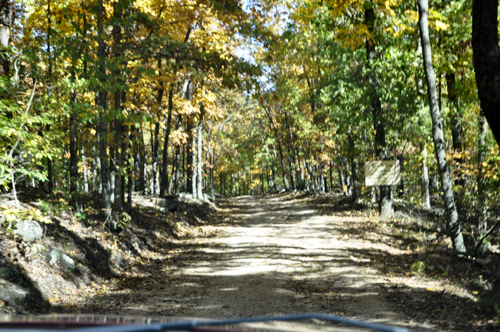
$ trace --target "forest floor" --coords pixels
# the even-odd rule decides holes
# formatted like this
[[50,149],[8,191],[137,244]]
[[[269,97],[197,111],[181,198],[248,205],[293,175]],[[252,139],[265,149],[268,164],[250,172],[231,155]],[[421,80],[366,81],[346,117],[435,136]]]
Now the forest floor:
[[[41,312],[221,318],[276,315],[313,312],[323,312],[350,318],[423,330],[463,331],[496,329],[498,321],[493,311],[477,302],[485,291],[481,284],[487,283],[479,267],[452,257],[449,241],[438,234],[428,224],[401,213],[388,223],[379,221],[373,209],[344,203],[341,195],[310,195],[296,194],[248,196],[219,200],[217,213],[207,204],[191,204],[165,219],[152,220],[132,210],[132,218],[143,218],[152,230],[143,230],[142,235],[131,235],[136,226],[116,236],[102,229],[99,248],[109,250],[110,269],[101,269],[98,276],[71,278],[58,274],[59,279],[71,279],[75,286],[64,285],[47,300],[48,304]],[[44,281],[47,273],[29,268],[37,258],[26,259],[15,253],[11,253],[34,280],[39,273]],[[75,232],[84,232],[73,218],[72,222],[58,224],[59,230],[64,226]],[[176,234],[169,234],[158,225],[170,218]],[[182,222],[197,210],[196,222]],[[143,237],[142,244],[137,246],[131,240]],[[7,241],[4,250],[16,247]],[[149,217],[160,218],[153,210]],[[73,249],[67,240],[66,249]],[[87,265],[97,264],[86,260]]]

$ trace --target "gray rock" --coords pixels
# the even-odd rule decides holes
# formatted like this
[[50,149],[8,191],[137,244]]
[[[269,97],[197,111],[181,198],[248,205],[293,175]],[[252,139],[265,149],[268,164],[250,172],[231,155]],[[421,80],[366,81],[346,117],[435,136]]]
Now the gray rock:
[[169,211],[172,212],[177,211],[178,207],[178,197],[173,195],[169,195],[162,198],[153,198],[152,201],[153,203],[162,208],[164,208],[165,212]]
[[0,266],[0,279],[3,279],[12,282],[20,282],[23,280],[22,279],[18,270],[14,268],[6,266]]
[[74,260],[65,254],[59,249],[55,248],[51,248],[48,255],[49,263],[52,266],[59,266],[67,270],[71,271],[75,269],[75,264]]
[[30,292],[28,290],[18,285],[8,282],[0,283],[0,298],[6,301],[15,303],[21,306]]
[[25,242],[31,242],[36,240],[42,238],[43,234],[43,229],[37,221],[31,220],[18,220],[16,226],[17,229],[13,233],[20,235]]

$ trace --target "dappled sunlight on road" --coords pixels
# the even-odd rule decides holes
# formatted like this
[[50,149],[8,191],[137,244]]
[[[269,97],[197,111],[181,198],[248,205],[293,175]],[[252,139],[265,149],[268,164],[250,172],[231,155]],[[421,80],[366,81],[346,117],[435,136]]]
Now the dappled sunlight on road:
[[[408,326],[408,320],[393,311],[380,295],[383,276],[368,265],[370,258],[351,252],[352,247],[369,249],[373,243],[350,237],[339,231],[339,223],[359,223],[361,218],[350,215],[323,215],[303,204],[278,198],[266,199],[246,196],[229,200],[224,206],[228,210],[238,212],[238,219],[232,224],[225,226],[217,247],[208,247],[203,250],[213,258],[208,261],[193,261],[182,271],[184,275],[208,280],[208,295],[197,308],[204,315],[230,317],[246,312],[250,315],[263,315],[318,311],[340,314],[357,313],[356,317],[373,321]],[[311,286],[311,282],[318,286],[316,290]]]

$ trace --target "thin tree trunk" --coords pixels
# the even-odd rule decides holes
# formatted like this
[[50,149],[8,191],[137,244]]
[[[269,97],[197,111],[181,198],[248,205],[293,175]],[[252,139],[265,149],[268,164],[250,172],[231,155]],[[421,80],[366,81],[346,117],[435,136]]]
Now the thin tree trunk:
[[[75,107],[76,101],[76,93],[74,90],[71,92],[70,101],[71,106],[70,123],[70,157],[70,192],[75,192],[77,189],[76,183],[78,178],[78,157],[77,136],[77,125],[76,123],[77,119]],[[74,82],[75,77],[74,70],[72,73],[72,81]]]
[[344,197],[346,195],[347,191],[344,186],[346,185],[345,182],[344,175],[342,171],[342,160],[339,151],[338,156],[338,169],[337,167],[339,178],[339,184],[343,193]]
[[431,207],[430,201],[429,186],[429,175],[427,165],[427,150],[425,144],[422,153],[423,158],[422,163],[422,171],[421,186],[422,202],[422,206],[425,208],[430,209]]
[[[329,170],[330,174],[330,189],[332,192],[333,188],[333,160],[331,159],[330,160]],[[330,154],[330,158],[333,158],[331,156]]]
[[194,153],[192,149],[193,145],[194,136],[193,129],[193,121],[192,116],[189,116],[187,122],[187,128],[186,128],[188,135],[188,142],[186,146],[187,151],[186,160],[187,178],[186,187],[186,191],[190,190],[192,193],[193,183],[193,155]]
[[8,52],[8,48],[10,39],[10,30],[12,26],[13,22],[13,17],[11,1],[9,0],[0,0],[0,59],[2,71],[0,75],[4,75],[8,78],[10,78],[10,57]]
[[192,161],[190,166],[191,166],[192,181],[191,184],[192,185],[190,189],[193,196],[193,198],[198,198],[197,193],[197,171],[196,167],[197,163],[197,157],[196,153],[197,147],[197,138],[195,134],[195,129],[194,124],[193,124],[191,132],[192,132],[190,149]]
[[[48,64],[48,76],[49,80],[48,84],[48,88],[47,90],[49,99],[51,98],[52,72],[52,65],[51,42],[51,0],[48,0],[47,5],[47,18],[48,22],[47,35],[47,42]],[[47,158],[47,168],[48,188],[49,192],[53,192],[53,171],[52,162],[51,158]],[[45,132],[50,132],[50,125],[46,124]]]
[[126,138],[127,136],[126,158],[127,180],[127,206],[131,206],[132,197],[133,183],[133,173],[131,165],[131,153],[133,152],[132,147],[132,141],[130,137],[130,136],[133,126],[128,125],[130,126],[127,126],[127,133]]
[[215,188],[214,184],[215,178],[214,180],[215,166],[215,157],[214,152],[209,152],[210,154],[210,164],[211,166],[209,170],[210,172],[210,191],[212,199],[212,200],[215,204]]
[[140,124],[140,127],[136,129],[138,137],[137,140],[137,146],[138,150],[135,152],[139,162],[138,167],[139,189],[138,187],[140,193],[144,194],[146,189],[145,176],[145,168],[146,164],[145,155],[145,148],[144,137],[142,128],[142,124]]
[[451,177],[450,170],[446,161],[446,155],[441,117],[441,113],[437,101],[437,95],[435,77],[433,68],[428,26],[428,0],[417,0],[417,4],[419,15],[419,25],[425,74],[427,79],[429,104],[431,113],[433,138],[437,163],[441,179],[442,189],[444,195],[445,207],[447,214],[448,225],[454,249],[460,253],[464,253],[466,249],[463,238],[460,224],[459,223],[457,210],[453,193],[453,185]]
[[[110,178],[110,198],[112,203],[116,202],[115,201],[115,187],[116,167],[115,163],[116,159],[115,148],[116,147],[113,141],[111,141],[109,145],[109,156]],[[110,120],[109,125],[109,131],[110,135],[111,137],[111,133],[114,133],[115,122]]]
[[154,130],[152,144],[152,170],[151,189],[152,195],[154,195],[158,193],[157,188],[159,187],[159,183],[157,183],[157,180],[159,176],[158,162],[159,152],[158,154],[159,146],[159,121],[155,121],[155,125]]
[[[183,179],[181,189],[186,192],[187,192],[187,186],[189,179],[188,180],[187,159],[187,154],[188,144],[186,144],[184,148],[183,150],[182,148],[182,169]],[[186,126],[186,132],[187,130],[187,124]]]
[[[99,113],[99,131],[100,135],[99,150],[101,169],[102,195],[101,205],[103,217],[104,217],[106,222],[111,221],[111,215],[112,211],[111,204],[111,198],[109,172],[109,165],[107,149],[107,123],[105,119],[108,107],[107,100],[107,91],[101,90],[98,94],[101,109]],[[98,0],[98,32],[99,36],[98,43],[99,73],[102,85],[105,86],[105,69],[106,47],[104,40],[104,30],[103,23],[104,9],[103,0]]]
[[397,188],[398,192],[398,197],[403,197],[403,196],[405,192],[404,177],[403,178],[404,172],[404,152],[403,150],[399,156],[398,155],[399,165],[400,163],[401,178],[400,183]]
[[[371,90],[371,103],[373,122],[375,133],[375,144],[378,158],[381,160],[387,160],[385,129],[380,98],[380,83],[376,77],[375,62],[376,55],[375,42],[371,37],[366,40],[366,49],[368,64],[368,69],[370,74]],[[394,215],[394,211],[391,187],[389,186],[380,186],[379,208],[380,218],[383,220],[390,218]],[[365,9],[365,22],[369,31],[371,35],[374,31],[375,15],[373,7]]]
[[448,95],[451,113],[451,120],[452,142],[454,153],[460,155],[459,157],[454,156],[454,169],[457,200],[457,209],[459,213],[459,216],[465,214],[464,207],[464,200],[463,200],[465,180],[463,176],[462,167],[463,159],[461,155],[462,152],[462,139],[461,120],[457,88],[456,85],[455,73],[447,73],[446,76]]
[[265,175],[266,173],[266,178],[268,190],[269,192],[271,189],[271,185],[269,175],[269,170],[267,166],[266,165],[266,170]]
[[[94,147],[93,145],[93,150],[95,175],[94,179],[95,179],[94,187],[94,191],[96,191],[102,194],[102,173],[100,155],[100,142],[101,138],[100,129],[100,124],[98,123],[96,127],[96,141]],[[95,107],[99,107],[98,103]]]
[[352,202],[357,205],[359,195],[358,190],[358,186],[357,175],[355,159],[354,157],[355,153],[355,148],[354,141],[352,137],[351,129],[349,129],[347,133],[349,146],[349,153],[351,165],[352,192],[351,194]]
[[[176,167],[175,178],[174,191],[176,195],[179,195],[180,191],[180,160],[181,162],[180,154],[181,146],[180,144],[176,146],[175,155],[175,169]],[[182,116],[180,113],[177,117],[177,126],[179,131],[183,130],[182,129]]]
[[115,120],[114,128],[115,144],[115,153],[116,157],[115,162],[115,170],[114,201],[115,205],[119,208],[122,208],[124,204],[124,197],[122,193],[124,188],[124,184],[122,179],[123,159],[122,144],[123,146],[122,133],[122,120]]
[[[114,202],[117,208],[120,209],[124,206],[124,184],[122,171],[123,167],[123,155],[124,151],[122,149],[122,124],[121,115],[122,109],[121,104],[122,92],[119,87],[114,94],[115,119],[114,124],[115,155],[116,157],[114,165]],[[115,21],[113,25],[112,31],[114,42],[114,48],[113,50],[115,61],[121,56],[120,45],[122,37],[121,34],[121,26],[119,23],[122,17],[122,7],[123,5],[122,0],[120,0],[114,4],[114,9],[113,14]],[[118,84],[122,83],[120,79],[121,73],[119,69],[114,71],[115,78],[118,79]],[[115,63],[115,66],[119,67],[118,63]]]
[[487,144],[486,146],[487,125],[486,120],[483,114],[481,113],[478,118],[478,131],[479,136],[478,157],[478,170],[479,168],[477,179],[478,195],[477,193],[478,209],[478,223],[477,228],[478,238],[483,237],[487,232],[487,219],[486,221],[487,213],[486,190],[485,186],[484,175],[482,168],[486,158]]
[[203,177],[202,170],[202,156],[203,152],[202,148],[203,146],[203,136],[204,118],[205,108],[203,103],[200,108],[199,122],[198,127],[198,132],[197,153],[198,157],[197,158],[197,196],[199,199],[203,199],[202,184]]
[[85,155],[85,150],[82,145],[80,152],[82,159],[82,165],[83,171],[82,169],[83,177],[83,187],[82,189],[84,193],[88,193],[89,191],[89,177],[90,179],[89,169],[87,165],[87,159]]

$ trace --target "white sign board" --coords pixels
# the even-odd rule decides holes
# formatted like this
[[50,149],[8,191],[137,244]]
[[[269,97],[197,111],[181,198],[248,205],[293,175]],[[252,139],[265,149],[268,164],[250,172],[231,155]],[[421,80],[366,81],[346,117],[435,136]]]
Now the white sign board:
[[387,186],[396,185],[400,183],[401,179],[399,160],[387,160],[383,161],[370,161],[365,163],[365,186]]

